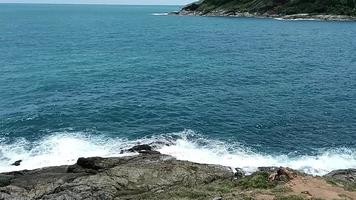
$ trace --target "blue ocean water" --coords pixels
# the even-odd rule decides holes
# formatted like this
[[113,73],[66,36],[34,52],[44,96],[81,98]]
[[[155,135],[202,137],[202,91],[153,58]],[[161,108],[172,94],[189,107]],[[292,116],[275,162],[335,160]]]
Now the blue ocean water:
[[[316,174],[324,174],[333,169],[356,167],[356,22],[284,21],[268,19],[213,17],[168,16],[159,14],[180,9],[176,6],[137,6],[0,4],[0,171],[27,169],[52,165],[73,163],[78,156],[117,156],[120,149],[138,143],[166,141],[172,145],[159,147],[159,151],[184,159],[198,162],[222,164],[252,170],[259,166],[274,165],[284,165]],[[9,166],[12,162],[21,158],[23,162],[20,167]]]

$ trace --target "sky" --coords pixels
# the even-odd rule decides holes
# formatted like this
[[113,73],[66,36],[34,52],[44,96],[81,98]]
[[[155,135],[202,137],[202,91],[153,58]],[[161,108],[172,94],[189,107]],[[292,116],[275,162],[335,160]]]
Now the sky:
[[136,5],[182,5],[193,2],[195,0],[0,0],[0,3],[45,3],[66,4],[117,4]]

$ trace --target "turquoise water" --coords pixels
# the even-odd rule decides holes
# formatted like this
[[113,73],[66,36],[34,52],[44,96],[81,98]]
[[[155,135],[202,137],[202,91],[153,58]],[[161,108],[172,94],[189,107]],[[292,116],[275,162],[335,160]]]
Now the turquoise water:
[[[0,4],[0,170],[4,171],[73,163],[78,156],[116,156],[120,149],[140,142],[169,141],[171,145],[157,148],[162,152],[184,159],[199,162],[223,164],[253,170],[258,166],[275,165],[285,165],[316,174],[322,174],[337,168],[356,167],[356,22],[283,21],[271,19],[166,16],[158,14],[179,9],[174,6],[133,6]],[[19,167],[9,166],[14,161],[22,158],[23,164]]]

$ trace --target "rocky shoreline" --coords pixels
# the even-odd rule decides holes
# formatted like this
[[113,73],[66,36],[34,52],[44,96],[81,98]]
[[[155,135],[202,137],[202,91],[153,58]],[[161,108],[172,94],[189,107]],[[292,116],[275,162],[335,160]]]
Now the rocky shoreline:
[[181,9],[183,10],[171,12],[170,11],[169,15],[190,16],[201,16],[224,17],[237,17],[260,18],[270,18],[282,20],[308,20],[331,21],[356,21],[356,16],[341,15],[321,14],[312,14],[304,13],[288,15],[284,15],[264,13],[262,14],[258,13],[242,12],[234,12],[222,10],[215,10],[207,12],[206,11],[202,11],[186,10],[186,8]]
[[105,158],[98,157],[86,158],[79,158],[74,165],[50,167],[33,170],[16,171],[0,174],[0,199],[8,200],[47,199],[144,199],[209,199],[213,200],[232,199],[274,199],[278,200],[299,199],[356,199],[356,169],[340,170],[334,171],[322,177],[316,177],[283,167],[261,167],[257,172],[246,176],[242,170],[216,165],[201,164],[178,160],[170,156],[162,154],[143,144],[127,150],[136,152],[140,154],[134,156]]

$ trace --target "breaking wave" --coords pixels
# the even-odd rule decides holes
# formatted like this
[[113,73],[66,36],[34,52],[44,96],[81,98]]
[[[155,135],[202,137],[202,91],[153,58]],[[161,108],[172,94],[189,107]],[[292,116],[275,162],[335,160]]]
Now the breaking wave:
[[167,13],[152,13],[152,15],[157,16],[167,16],[169,14]]
[[[299,170],[314,175],[323,175],[333,170],[349,168],[356,168],[356,151],[352,149],[331,149],[323,151],[316,155],[301,155],[297,156],[279,155],[272,155],[256,152],[238,143],[229,143],[217,140],[208,139],[190,130],[186,130],[181,132],[159,135],[133,140],[129,140],[122,138],[115,138],[104,136],[95,136],[83,133],[72,133],[66,132],[54,133],[35,142],[30,142],[24,139],[19,139],[11,144],[2,139],[0,150],[0,172],[3,172],[26,169],[33,169],[42,167],[51,166],[74,164],[79,157],[86,157],[95,156],[108,157],[132,155],[135,153],[128,153],[120,154],[121,150],[127,149],[137,144],[151,144],[154,148],[162,153],[176,157],[178,159],[201,163],[216,164],[228,166],[234,168],[241,168],[248,173],[255,171],[258,167],[265,166],[284,166]],[[17,160],[22,160],[20,167],[10,165]]]

